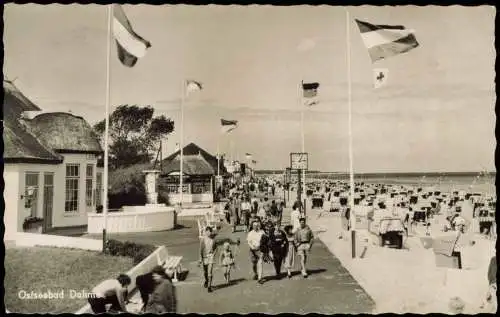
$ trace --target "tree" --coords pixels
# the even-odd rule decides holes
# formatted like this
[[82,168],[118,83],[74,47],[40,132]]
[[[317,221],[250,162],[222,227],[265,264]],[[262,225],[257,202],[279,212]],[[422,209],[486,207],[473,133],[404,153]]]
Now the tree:
[[[109,116],[109,167],[113,169],[127,167],[136,164],[150,162],[158,150],[160,139],[174,131],[174,123],[170,118],[166,118],[164,115],[153,117],[154,110],[151,106],[141,107],[134,105],[121,105]],[[94,130],[103,141],[105,129],[105,119],[94,125]]]

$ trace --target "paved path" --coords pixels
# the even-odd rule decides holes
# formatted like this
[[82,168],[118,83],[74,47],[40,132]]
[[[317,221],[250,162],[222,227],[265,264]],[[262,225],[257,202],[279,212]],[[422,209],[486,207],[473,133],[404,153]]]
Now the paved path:
[[[222,269],[218,268],[214,270],[214,293],[208,293],[202,286],[203,279],[201,269],[197,266],[198,254],[198,242],[196,222],[186,223],[184,229],[155,233],[118,235],[112,238],[145,243],[162,244],[166,245],[170,254],[184,256],[183,266],[189,270],[186,280],[177,283],[178,313],[286,313],[320,313],[324,314],[347,313],[370,313],[374,307],[374,302],[352,277],[336,258],[332,255],[318,238],[314,244],[309,262],[310,276],[305,280],[299,273],[299,264],[298,260],[295,274],[292,279],[275,280],[273,264],[264,264],[264,275],[266,282],[261,285],[252,279],[251,267],[248,247],[245,242],[246,234],[242,231],[231,234],[229,226],[225,225],[219,234],[220,237],[239,237],[242,243],[235,251],[237,268],[232,273],[233,284],[225,285]],[[284,215],[284,222],[289,220],[290,209],[286,208]],[[136,295],[132,300],[140,303],[140,298]],[[130,309],[136,309],[138,305],[130,304]]]

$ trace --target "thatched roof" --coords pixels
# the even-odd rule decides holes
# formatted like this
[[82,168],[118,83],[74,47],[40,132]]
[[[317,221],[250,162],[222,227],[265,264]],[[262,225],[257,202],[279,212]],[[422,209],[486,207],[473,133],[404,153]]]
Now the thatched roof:
[[[190,175],[213,175],[218,172],[210,165],[200,153],[195,155],[184,155],[183,160],[183,174]],[[180,155],[172,160],[163,163],[162,170],[161,174],[167,175],[173,172],[180,172]]]
[[81,117],[73,115],[69,113],[56,112],[54,113],[44,113],[37,116],[31,120],[29,125],[33,134],[43,142],[56,151],[62,153],[102,153],[102,149],[96,135],[89,124]]
[[27,98],[16,88],[12,82],[4,80],[4,89],[3,112],[4,113],[3,132],[4,149],[3,158],[5,163],[39,163],[56,164],[62,162],[62,158],[46,145],[41,142],[26,128],[26,123],[20,120],[21,114],[25,111],[40,111],[40,109]]
[[25,111],[40,111],[42,110],[33,103],[23,94],[22,94],[12,82],[4,79],[3,83],[4,93],[4,98],[3,105],[4,117],[6,113],[14,113],[18,115]]
[[[190,143],[183,148],[184,161],[185,160],[187,156],[201,156],[206,163],[208,163],[212,171],[213,172],[209,174],[214,174],[213,171],[217,172],[217,164],[218,162],[217,157],[210,154],[206,151],[194,143]],[[180,168],[179,159],[180,161],[180,149],[175,152],[166,158],[162,161],[164,166],[163,170],[165,171],[165,166],[177,166],[177,170],[181,169]],[[222,174],[226,173],[226,169],[223,165],[223,161],[221,159],[219,163],[220,165],[220,173]],[[177,160],[177,163],[170,163],[175,160]],[[186,172],[186,165],[183,172],[190,174]],[[187,163],[184,162],[184,166]],[[204,164],[203,162],[199,164]],[[201,173],[197,175],[202,175]],[[207,173],[203,175],[208,175]]]

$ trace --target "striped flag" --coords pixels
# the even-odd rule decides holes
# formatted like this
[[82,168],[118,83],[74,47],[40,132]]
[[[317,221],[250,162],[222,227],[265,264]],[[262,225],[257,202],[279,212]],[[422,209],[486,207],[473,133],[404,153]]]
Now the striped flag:
[[238,121],[234,120],[229,120],[221,119],[222,131],[223,133],[227,133],[235,129],[237,126]]
[[419,44],[414,35],[414,31],[407,29],[403,26],[398,25],[394,26],[390,25],[375,25],[355,19],[360,31],[362,39],[366,47],[373,62],[410,51],[410,50],[419,46]]
[[375,68],[377,69],[373,69],[373,78],[374,88],[376,89],[386,85],[388,77],[388,69],[384,68]]
[[203,85],[199,82],[192,80],[187,80],[186,83],[186,93],[187,95],[191,93],[192,92],[199,91],[203,89]]
[[122,7],[118,4],[113,4],[113,35],[116,41],[119,60],[120,60],[122,64],[128,67],[133,67],[139,58],[145,56],[147,49],[151,47],[151,43],[135,33]]
[[311,83],[306,83],[302,82],[303,93],[303,97],[306,98],[312,98],[317,96],[317,92],[319,87],[319,83],[315,82]]

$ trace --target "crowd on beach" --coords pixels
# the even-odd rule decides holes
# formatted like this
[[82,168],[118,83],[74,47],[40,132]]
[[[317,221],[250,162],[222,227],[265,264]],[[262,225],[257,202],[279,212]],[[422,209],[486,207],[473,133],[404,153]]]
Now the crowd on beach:
[[[241,241],[235,235],[239,228],[245,233],[249,252],[248,259],[252,268],[252,277],[257,283],[264,284],[263,265],[270,264],[274,267],[275,279],[291,278],[297,256],[300,261],[300,272],[303,278],[308,278],[307,261],[314,239],[313,232],[306,222],[304,205],[302,201],[294,201],[289,223],[283,224],[283,212],[286,205],[284,200],[276,198],[276,190],[296,190],[297,183],[285,186],[272,179],[262,178],[225,186],[225,191],[219,191],[220,198],[224,196],[221,213],[233,232],[229,236],[221,237],[217,226],[206,225],[200,238],[199,264],[203,274],[203,286],[209,293],[213,292],[214,267],[221,267],[226,285],[232,284],[231,274],[237,265],[236,257]],[[396,232],[408,235],[417,227],[425,227],[424,236],[436,235],[436,233],[450,233],[457,238],[453,252],[459,252],[464,245],[458,242],[460,238],[474,231],[478,231],[485,237],[496,238],[495,211],[497,198],[475,193],[462,191],[442,192],[438,189],[415,186],[357,183],[354,190],[354,213],[356,217],[369,219],[368,229],[391,241],[391,236],[383,236],[387,233]],[[143,304],[142,311],[149,313],[175,312],[177,299],[171,277],[162,266],[157,266],[151,272],[137,277],[136,282]],[[338,237],[343,238],[352,225],[349,199],[350,189],[347,182],[339,181],[310,180],[306,192],[309,199],[321,198],[323,207],[317,213],[318,218],[325,212],[339,212],[344,227]],[[111,310],[126,311],[127,289],[131,281],[128,276],[121,274],[118,278],[105,281],[91,292],[97,296],[88,299],[94,313],[106,312],[105,304],[111,304]],[[481,307],[496,311],[496,257],[491,257],[487,277],[488,288]],[[438,222],[430,220],[439,218],[445,220],[436,228]],[[460,306],[460,300],[455,300],[452,304]]]

